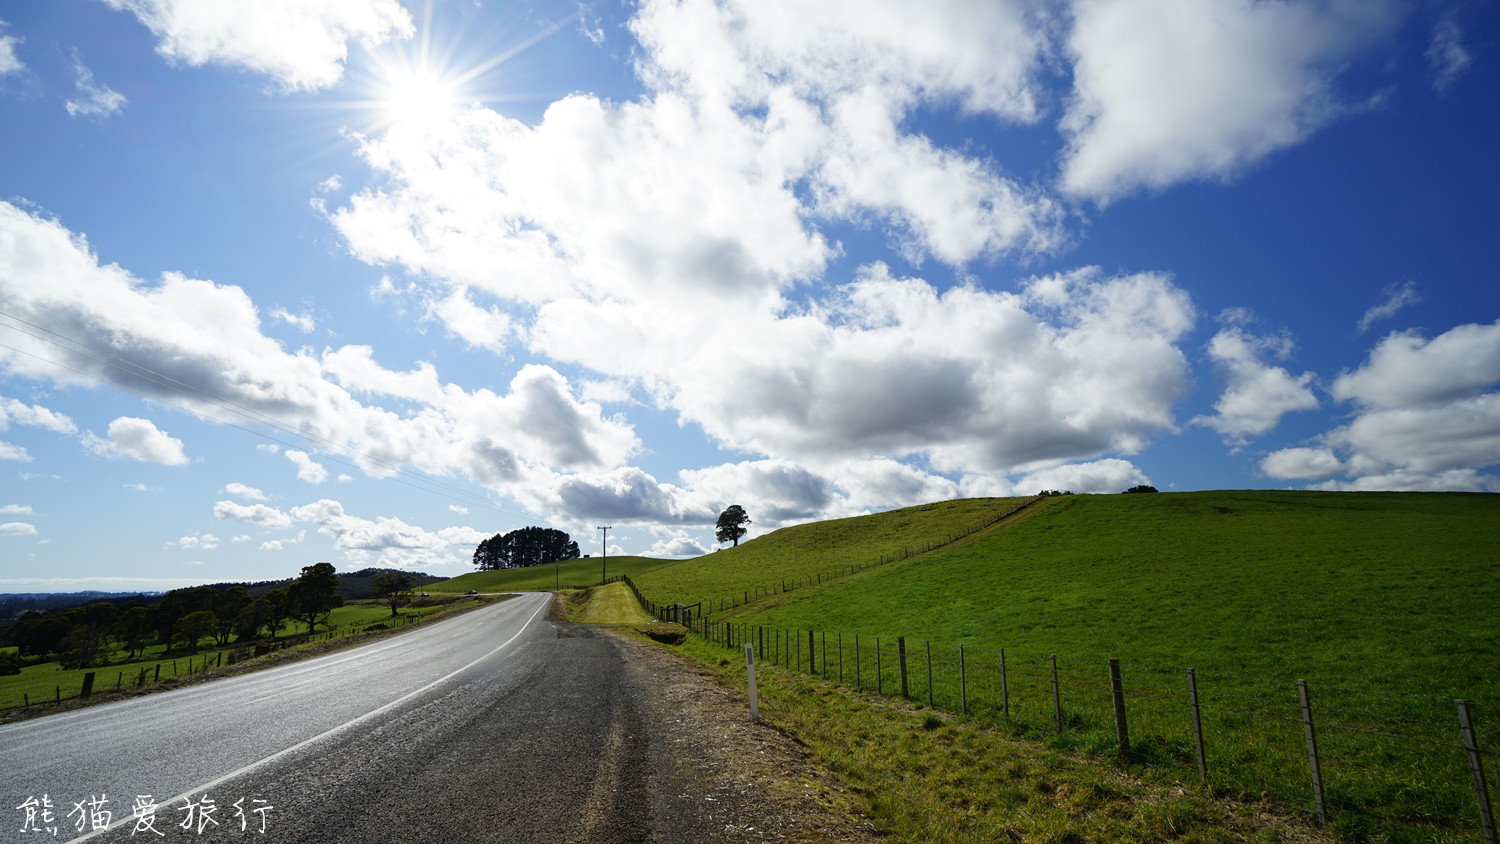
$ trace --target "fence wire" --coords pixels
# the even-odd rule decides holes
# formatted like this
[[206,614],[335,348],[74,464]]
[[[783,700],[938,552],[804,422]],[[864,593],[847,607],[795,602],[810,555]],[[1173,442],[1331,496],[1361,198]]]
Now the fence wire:
[[[1167,767],[1252,797],[1263,796],[1326,821],[1353,836],[1383,837],[1389,841],[1495,841],[1480,808],[1485,799],[1493,816],[1492,790],[1481,797],[1473,765],[1488,766],[1488,780],[1498,778],[1500,705],[1303,683],[1309,705],[1303,710],[1299,682],[1118,662],[1119,693],[1109,662],[994,648],[964,647],[903,637],[713,624],[695,621],[693,631],[729,648],[753,644],[758,661],[848,687],[968,716],[976,722],[1129,763]],[[1467,705],[1474,743],[1460,730],[1458,707]]]

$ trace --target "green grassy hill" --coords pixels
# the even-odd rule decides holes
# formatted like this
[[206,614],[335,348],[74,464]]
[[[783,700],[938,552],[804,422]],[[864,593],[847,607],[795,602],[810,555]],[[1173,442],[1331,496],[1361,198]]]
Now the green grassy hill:
[[716,609],[771,595],[836,582],[879,566],[971,538],[1018,512],[1046,506],[1052,499],[1008,498],[982,498],[941,502],[865,516],[826,521],[785,528],[744,543],[638,577],[631,575],[638,587],[658,603],[712,601]]
[[1008,527],[953,547],[746,611],[755,624],[892,636],[1101,659],[1107,657],[1268,677],[1305,677],[1326,683],[1500,701],[1500,625],[1495,624],[1500,593],[1500,496],[1446,494],[1249,492],[1064,497]]
[[[1109,755],[1115,737],[1106,658],[1121,660],[1131,722],[1132,759],[1194,769],[1186,668],[1196,668],[1210,770],[1218,782],[1310,810],[1307,758],[1295,680],[1308,679],[1320,730],[1330,811],[1353,837],[1399,830],[1394,840],[1467,840],[1475,812],[1453,699],[1471,699],[1482,747],[1493,747],[1500,722],[1500,496],[1438,493],[1223,492],[1048,497],[962,539],[948,540],[1016,502],[956,502],[777,531],[745,545],[635,578],[647,598],[693,603],[703,597],[712,621],[731,623],[765,644],[761,659],[804,672],[814,670],[867,690],[876,684],[874,638],[880,637],[880,681],[884,695],[899,693],[897,636],[906,638],[910,700],[961,710],[959,647],[963,646],[969,714],[985,722]],[[722,610],[711,600],[783,576],[801,585]],[[838,562],[893,558],[898,560],[835,578]],[[1000,682],[999,649],[1005,648],[1008,692]],[[1062,733],[1056,729],[1054,699],[1062,701]],[[1051,680],[1054,653],[1060,677],[1057,698]]]
[[[482,593],[516,591],[545,591],[560,588],[582,588],[601,583],[605,559],[597,557],[568,560],[556,566],[544,565],[513,569],[473,572],[430,585],[426,589],[431,592],[464,592],[472,588]],[[680,561],[621,555],[608,557],[607,564],[609,577],[628,575],[635,578],[656,570],[677,565]]]

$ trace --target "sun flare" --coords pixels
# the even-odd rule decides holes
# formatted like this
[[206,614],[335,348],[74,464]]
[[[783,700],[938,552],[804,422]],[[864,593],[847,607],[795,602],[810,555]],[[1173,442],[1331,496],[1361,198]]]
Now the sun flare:
[[456,112],[459,102],[458,83],[426,68],[393,70],[389,72],[386,88],[381,100],[388,119],[394,124],[429,126],[445,122]]

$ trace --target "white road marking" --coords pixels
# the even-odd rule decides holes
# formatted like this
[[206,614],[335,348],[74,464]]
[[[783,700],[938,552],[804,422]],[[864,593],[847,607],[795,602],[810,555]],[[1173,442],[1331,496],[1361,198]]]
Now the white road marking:
[[[295,752],[322,739],[349,728],[386,711],[462,673],[508,646],[526,630],[534,619],[550,605],[550,598],[540,605],[512,636],[489,652],[456,670],[395,700],[314,736],[177,795],[157,804],[169,806],[179,800],[190,801],[192,795],[206,791],[234,778]],[[84,841],[137,821],[134,815],[70,840],[76,842]]]

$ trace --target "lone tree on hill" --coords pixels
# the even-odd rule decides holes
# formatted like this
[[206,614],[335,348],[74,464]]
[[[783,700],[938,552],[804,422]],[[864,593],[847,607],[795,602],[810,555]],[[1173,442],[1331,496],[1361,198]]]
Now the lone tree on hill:
[[387,572],[376,578],[373,584],[373,593],[376,597],[388,601],[393,617],[398,614],[398,606],[411,599],[414,589],[414,580],[408,575],[401,572]]
[[307,623],[309,633],[314,632],[316,623],[327,621],[332,609],[343,605],[343,598],[338,592],[338,579],[333,565],[325,562],[319,562],[312,566],[303,567],[299,579],[291,584],[286,593],[291,616]]
[[497,534],[479,543],[474,554],[473,561],[479,570],[493,570],[526,567],[562,560],[578,558],[580,554],[578,546],[567,533],[555,529],[530,526],[502,534]]
[[1134,486],[1124,491],[1126,493],[1155,493],[1159,491],[1153,485],[1143,485]]
[[717,542],[732,541],[736,547],[739,539],[747,533],[746,526],[752,522],[743,507],[735,503],[726,508],[720,515],[716,524],[715,534]]

